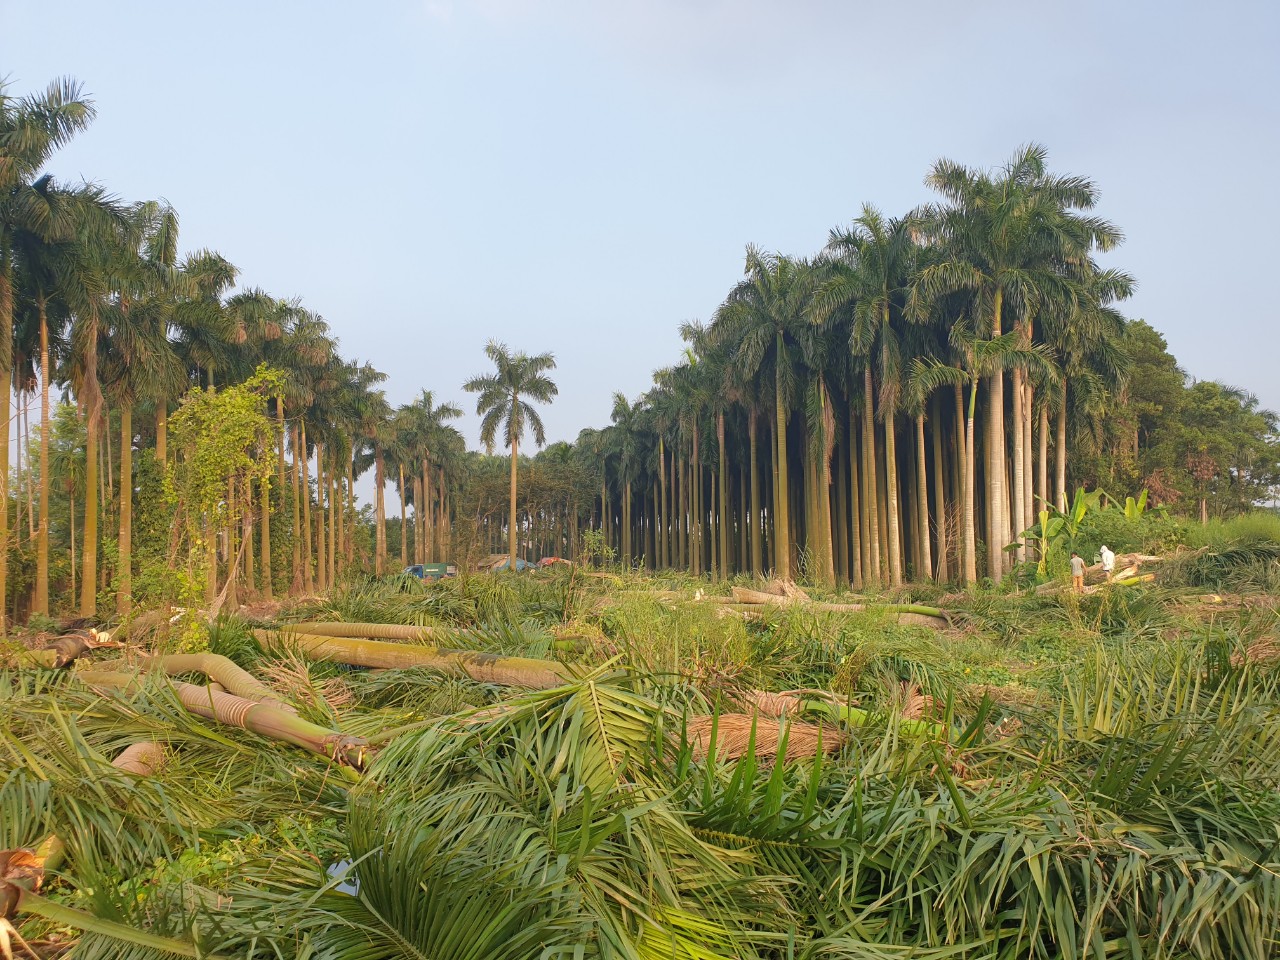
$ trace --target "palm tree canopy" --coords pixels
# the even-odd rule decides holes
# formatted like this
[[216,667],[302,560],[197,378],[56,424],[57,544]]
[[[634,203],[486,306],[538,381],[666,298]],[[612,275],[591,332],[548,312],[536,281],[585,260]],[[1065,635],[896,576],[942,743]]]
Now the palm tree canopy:
[[545,375],[556,366],[551,352],[531,356],[521,352],[514,353],[503,343],[491,340],[485,347],[486,356],[495,364],[495,372],[471,378],[463,386],[464,391],[477,393],[477,414],[482,417],[480,437],[487,450],[493,451],[498,429],[502,427],[504,446],[511,447],[513,441],[523,438],[526,428],[531,429],[538,447],[545,443],[545,429],[539,413],[526,399],[549,404],[558,393],[558,386]]

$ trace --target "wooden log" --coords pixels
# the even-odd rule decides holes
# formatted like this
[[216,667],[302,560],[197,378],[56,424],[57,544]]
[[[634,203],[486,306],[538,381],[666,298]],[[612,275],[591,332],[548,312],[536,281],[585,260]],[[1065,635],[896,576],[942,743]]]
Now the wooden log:
[[356,638],[327,637],[284,630],[255,630],[254,634],[266,649],[296,649],[306,656],[359,666],[396,669],[424,667],[457,676],[468,676],[479,681],[502,685],[544,689],[561,685],[573,677],[568,668],[555,661],[505,656],[482,652],[392,643]]

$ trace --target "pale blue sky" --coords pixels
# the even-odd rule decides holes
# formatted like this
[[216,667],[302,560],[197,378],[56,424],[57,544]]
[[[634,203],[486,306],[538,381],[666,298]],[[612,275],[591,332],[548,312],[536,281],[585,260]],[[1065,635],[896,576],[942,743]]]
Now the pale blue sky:
[[0,1],[0,72],[22,93],[65,73],[79,78],[99,104],[98,122],[55,160],[55,175],[96,179],[125,199],[166,197],[182,215],[183,248],[214,247],[241,267],[243,283],[302,300],[330,320],[346,355],[369,360],[388,374],[387,395],[398,404],[426,386],[467,409],[464,431],[474,443],[478,423],[461,381],[486,369],[481,349],[488,338],[557,355],[560,398],[545,415],[550,439],[573,439],[581,427],[607,423],[611,391],[639,394],[655,369],[678,358],[680,321],[707,318],[739,275],[745,244],[810,255],[867,200],[897,214],[931,197],[921,182],[932,160],[944,155],[973,166],[997,166],[1026,140],[1046,143],[1054,170],[1091,175],[1101,188],[1101,208],[1129,237],[1113,261],[1138,277],[1139,293],[1124,309],[1155,324],[1189,373],[1242,385],[1280,409],[1273,291],[1280,205],[1275,176],[1280,125],[1280,4],[1257,2],[848,2],[737,0],[429,0],[365,3],[82,3]]

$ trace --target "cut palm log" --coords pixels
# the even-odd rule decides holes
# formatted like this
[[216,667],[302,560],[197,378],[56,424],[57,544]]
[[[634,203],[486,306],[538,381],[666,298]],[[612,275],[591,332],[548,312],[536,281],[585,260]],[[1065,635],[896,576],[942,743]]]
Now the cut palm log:
[[750,612],[753,607],[774,606],[799,607],[809,610],[839,613],[876,612],[886,614],[899,623],[943,629],[949,626],[948,614],[939,608],[916,604],[864,603],[831,603],[797,599],[733,586],[733,601],[727,607],[741,613]]
[[[189,712],[228,725],[243,728],[268,738],[290,743],[358,770],[364,769],[367,743],[364,739],[316,725],[267,703],[257,702],[197,685],[176,681],[171,684],[180,701]],[[78,680],[92,687],[134,691],[140,687],[141,677],[137,674],[106,672],[82,671],[75,675]]]
[[501,685],[545,689],[561,685],[572,678],[572,673],[565,665],[552,661],[505,656],[482,652],[382,642],[365,639],[322,636],[285,630],[255,630],[254,634],[265,649],[287,650],[293,648],[309,657],[371,668],[403,669],[421,667],[456,676],[467,676],[479,681]]
[[221,690],[243,699],[266,704],[289,713],[297,713],[296,708],[231,660],[221,655],[203,653],[199,654],[179,654],[154,657],[143,661],[144,666],[155,667],[171,677],[189,674],[202,674]]
[[439,631],[432,627],[407,625],[348,622],[306,622],[284,626],[279,629],[316,636],[413,641],[428,641]]

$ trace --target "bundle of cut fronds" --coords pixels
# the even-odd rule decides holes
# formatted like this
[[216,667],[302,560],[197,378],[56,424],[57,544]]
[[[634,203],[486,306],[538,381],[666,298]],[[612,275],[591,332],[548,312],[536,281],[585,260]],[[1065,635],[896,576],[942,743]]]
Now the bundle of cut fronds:
[[721,714],[717,716],[690,717],[686,727],[686,736],[697,758],[704,759],[714,752],[718,759],[737,759],[751,753],[757,756],[776,756],[781,752],[786,760],[812,758],[822,753],[836,753],[844,742],[843,734],[833,726],[786,720],[775,723],[754,714]]

